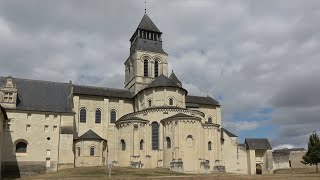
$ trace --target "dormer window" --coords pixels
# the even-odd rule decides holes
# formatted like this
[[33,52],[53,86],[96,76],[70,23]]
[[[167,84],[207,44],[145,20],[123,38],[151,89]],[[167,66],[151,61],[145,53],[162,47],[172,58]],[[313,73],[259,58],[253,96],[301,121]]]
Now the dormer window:
[[4,95],[4,102],[11,103],[13,102],[13,93],[9,92],[6,92]]
[[0,91],[1,91],[3,95],[0,100],[0,102],[3,102],[2,106],[4,106],[6,108],[16,108],[17,93],[16,84],[14,82],[13,78],[9,76],[9,77],[6,78],[3,83],[1,87],[0,85]]

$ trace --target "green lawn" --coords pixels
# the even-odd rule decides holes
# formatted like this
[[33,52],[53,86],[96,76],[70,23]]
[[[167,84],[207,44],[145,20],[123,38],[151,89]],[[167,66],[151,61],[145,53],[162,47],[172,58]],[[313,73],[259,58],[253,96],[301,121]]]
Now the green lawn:
[[[118,167],[114,167],[112,170],[112,174],[111,179],[175,179],[204,179],[204,180],[208,179],[231,180],[237,179],[244,180],[264,180],[268,179],[285,180],[289,179],[296,180],[301,180],[305,179],[310,180],[320,180],[320,174],[314,173],[313,169],[309,169],[303,170],[299,169],[281,170],[275,172],[278,174],[256,175],[245,175],[222,173],[224,174],[186,174],[173,172],[167,169],[162,168],[152,169],[141,169]],[[80,168],[66,169],[51,173],[35,176],[25,177],[21,179],[24,179],[83,179],[108,179],[107,170],[103,167],[84,167]]]

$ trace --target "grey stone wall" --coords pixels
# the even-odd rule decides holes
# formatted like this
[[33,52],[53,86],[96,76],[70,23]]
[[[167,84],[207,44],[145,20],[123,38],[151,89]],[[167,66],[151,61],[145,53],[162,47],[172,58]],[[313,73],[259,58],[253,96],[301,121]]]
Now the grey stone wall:
[[304,159],[301,158],[305,155],[306,152],[302,151],[297,151],[295,152],[290,152],[289,159],[290,163],[288,164],[291,164],[291,168],[315,168],[315,166],[305,165],[302,163],[300,162]]
[[273,168],[274,170],[279,169],[289,168],[289,152],[274,152],[272,153],[273,159]]

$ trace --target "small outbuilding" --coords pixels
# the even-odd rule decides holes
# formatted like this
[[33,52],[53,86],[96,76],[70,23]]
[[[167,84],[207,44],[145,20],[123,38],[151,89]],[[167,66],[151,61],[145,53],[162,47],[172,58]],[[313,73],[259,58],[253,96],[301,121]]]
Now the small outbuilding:
[[248,174],[264,174],[268,172],[272,169],[273,164],[272,157],[272,148],[267,138],[246,138],[245,141],[246,148],[247,152],[248,170]]

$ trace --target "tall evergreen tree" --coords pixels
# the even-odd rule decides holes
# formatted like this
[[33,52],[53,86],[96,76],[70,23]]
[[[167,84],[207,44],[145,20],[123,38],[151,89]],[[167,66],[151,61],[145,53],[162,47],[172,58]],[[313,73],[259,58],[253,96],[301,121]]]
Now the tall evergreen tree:
[[308,149],[307,153],[303,156],[303,161],[301,161],[303,164],[316,165],[316,171],[318,174],[318,164],[320,164],[320,139],[316,132],[313,132],[310,136],[309,138]]

